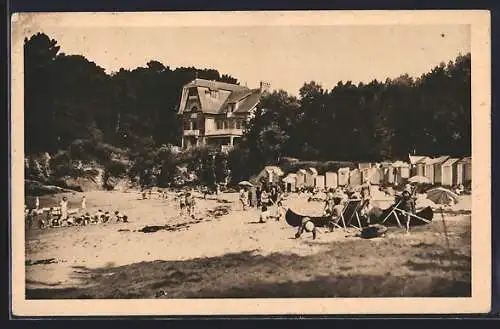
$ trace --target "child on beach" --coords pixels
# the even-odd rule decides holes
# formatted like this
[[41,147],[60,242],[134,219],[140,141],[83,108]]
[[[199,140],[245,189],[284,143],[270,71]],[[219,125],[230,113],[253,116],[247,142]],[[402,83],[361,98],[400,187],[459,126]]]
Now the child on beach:
[[104,214],[101,209],[98,209],[98,210],[93,219],[93,224],[95,224],[99,223],[102,219],[104,215]]
[[313,239],[316,239],[316,235],[317,233],[316,228],[314,224],[309,217],[304,217],[302,220],[301,224],[299,227],[298,231],[295,236],[295,238],[299,239],[304,231],[312,233]]
[[84,216],[83,217],[83,225],[89,225],[91,221],[91,217],[89,212],[86,212]]
[[266,205],[262,205],[261,211],[262,209],[262,211],[260,215],[259,223],[266,223],[269,217],[269,213]]

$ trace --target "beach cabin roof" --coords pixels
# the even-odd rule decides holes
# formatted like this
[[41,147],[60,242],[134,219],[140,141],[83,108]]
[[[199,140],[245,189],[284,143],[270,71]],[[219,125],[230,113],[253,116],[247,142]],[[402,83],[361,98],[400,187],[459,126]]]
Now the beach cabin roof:
[[313,175],[317,175],[318,173],[316,169],[312,167],[308,168],[308,169]]
[[443,163],[448,159],[449,159],[449,156],[442,156],[432,159],[431,163],[429,164],[434,164],[434,165],[438,164],[442,164]]
[[295,182],[295,181],[297,177],[297,175],[293,173],[291,173],[287,175],[283,180],[285,182]]
[[449,158],[449,159],[445,161],[442,165],[443,166],[450,166],[458,162],[460,160],[457,158]]
[[399,160],[397,161],[393,163],[392,162],[392,167],[397,167],[395,168],[404,167],[408,167],[409,165],[409,164]]
[[470,157],[466,157],[458,161],[460,163],[465,163],[470,164],[472,162],[472,158]]
[[417,164],[431,164],[433,160],[433,159],[429,158],[431,157],[426,156],[417,161]]
[[415,164],[427,156],[409,156],[409,160],[410,164],[414,165]]
[[297,172],[297,173],[304,174],[304,175],[308,172],[304,169],[299,169]]

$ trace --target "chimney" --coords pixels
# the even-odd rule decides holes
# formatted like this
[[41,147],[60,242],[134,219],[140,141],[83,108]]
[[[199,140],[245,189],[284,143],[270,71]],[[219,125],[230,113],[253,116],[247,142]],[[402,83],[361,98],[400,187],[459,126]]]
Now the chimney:
[[260,81],[260,92],[263,93],[268,93],[270,89],[270,83],[265,81]]

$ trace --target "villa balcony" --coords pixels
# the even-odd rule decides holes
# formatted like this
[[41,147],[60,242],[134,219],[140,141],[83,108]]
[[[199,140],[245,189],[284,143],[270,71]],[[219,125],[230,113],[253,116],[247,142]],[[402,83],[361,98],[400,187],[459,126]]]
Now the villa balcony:
[[242,136],[243,134],[243,129],[240,129],[233,128],[229,129],[219,129],[207,131],[205,131],[205,136],[225,136],[229,135],[234,136]]
[[198,137],[200,135],[200,131],[198,129],[196,130],[184,130],[183,135],[186,136],[193,136]]

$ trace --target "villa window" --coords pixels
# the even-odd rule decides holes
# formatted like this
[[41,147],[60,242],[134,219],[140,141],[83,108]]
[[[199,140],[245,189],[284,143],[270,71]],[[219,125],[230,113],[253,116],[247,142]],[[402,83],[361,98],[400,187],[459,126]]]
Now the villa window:
[[189,96],[197,96],[197,88],[193,87],[195,88],[189,88],[188,95]]
[[223,121],[224,120],[216,120],[216,129],[219,130],[224,129],[223,126],[224,126]]
[[184,125],[184,130],[191,130],[191,122],[189,121],[185,121],[183,127]]
[[196,120],[193,120],[192,123],[192,130],[196,130],[198,129],[198,125]]

